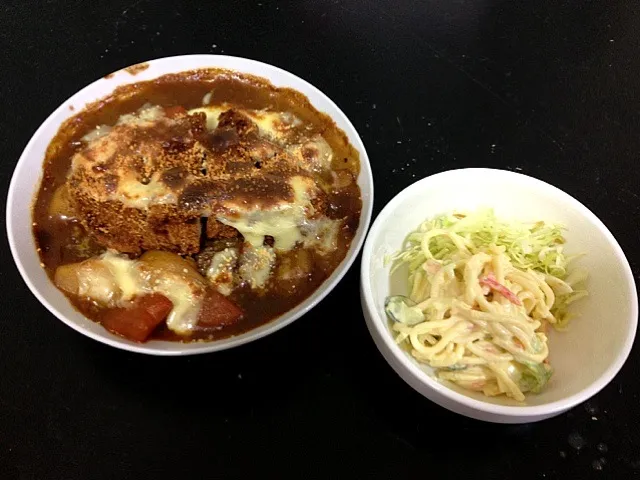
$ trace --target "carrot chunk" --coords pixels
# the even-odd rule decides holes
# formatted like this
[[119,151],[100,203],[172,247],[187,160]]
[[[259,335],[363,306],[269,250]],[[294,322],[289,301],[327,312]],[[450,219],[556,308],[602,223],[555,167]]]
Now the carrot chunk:
[[236,304],[214,289],[209,289],[203,301],[198,318],[198,325],[201,327],[222,327],[234,324],[242,318],[243,312]]
[[108,330],[129,340],[137,342],[143,342],[147,340],[153,331],[159,324],[163,322],[173,307],[172,303],[166,297],[156,294],[143,296],[137,299],[131,307],[127,308],[114,308],[106,310],[101,317],[101,323]]
[[168,316],[173,307],[172,301],[160,294],[151,294],[140,297],[136,303],[143,308],[157,320],[161,322]]

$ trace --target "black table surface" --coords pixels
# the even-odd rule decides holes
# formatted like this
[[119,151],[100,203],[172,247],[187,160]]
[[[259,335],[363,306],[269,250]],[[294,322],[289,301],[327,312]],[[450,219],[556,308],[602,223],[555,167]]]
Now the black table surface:
[[[64,99],[95,79],[127,65],[154,58],[189,53],[216,53],[252,58],[279,66],[311,82],[331,97],[354,123],[368,149],[375,180],[375,214],[400,190],[424,176],[452,168],[483,166],[519,171],[554,184],[576,197],[604,221],[624,248],[636,276],[640,271],[638,212],[640,208],[640,98],[640,10],[634,2],[452,0],[304,1],[170,1],[4,0],[0,6],[0,143],[3,202],[17,158],[36,128]],[[622,371],[600,394],[565,414],[540,423],[516,426],[487,424],[450,413],[414,392],[386,364],[367,333],[359,304],[357,263],[317,309],[268,338],[229,351],[187,358],[158,358],[119,351],[77,334],[49,314],[30,293],[17,272],[5,241],[1,250],[0,291],[0,479],[202,478],[251,477],[371,477],[390,478],[473,475],[477,478],[635,478],[640,476],[640,352],[636,345]]]

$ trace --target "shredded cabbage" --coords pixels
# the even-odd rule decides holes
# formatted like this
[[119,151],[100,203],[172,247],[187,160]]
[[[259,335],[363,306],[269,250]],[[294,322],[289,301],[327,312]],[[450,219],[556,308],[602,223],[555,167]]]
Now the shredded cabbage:
[[552,370],[547,364],[530,362],[520,362],[521,370],[520,375],[519,386],[523,392],[528,392],[539,393],[549,380],[552,375]]
[[497,248],[505,253],[516,268],[525,271],[530,270],[542,274],[555,293],[556,298],[551,311],[556,320],[554,327],[560,330],[566,328],[572,316],[568,311],[568,306],[575,301],[586,296],[588,292],[582,287],[587,275],[585,269],[576,269],[572,272],[568,271],[569,263],[582,255],[566,255],[564,251],[565,240],[563,236],[564,228],[560,225],[541,222],[530,224],[514,221],[499,220],[495,215],[493,209],[484,208],[469,214],[444,214],[422,223],[417,230],[408,235],[403,249],[389,258],[393,263],[392,272],[405,263],[409,267],[409,284],[413,286],[415,277],[427,261],[435,262],[441,266],[448,265],[466,257]]

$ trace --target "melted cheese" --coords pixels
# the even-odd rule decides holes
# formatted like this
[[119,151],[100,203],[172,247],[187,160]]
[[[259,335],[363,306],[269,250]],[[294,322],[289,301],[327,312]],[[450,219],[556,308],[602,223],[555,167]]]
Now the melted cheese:
[[233,273],[238,261],[238,250],[234,248],[225,248],[225,249],[215,254],[212,259],[210,265],[207,270],[207,279],[216,286],[216,288],[222,295],[230,295],[233,285]]
[[325,170],[330,170],[333,157],[333,152],[330,146],[321,135],[316,135],[308,141],[304,143],[290,147],[288,150],[296,159],[300,167],[308,171],[319,172]]
[[[158,106],[145,105],[136,112],[122,115],[118,119],[115,125],[134,125],[147,126],[165,116],[162,107]],[[107,135],[111,131],[113,127],[106,125],[98,125],[91,131],[82,137],[82,140],[88,143],[103,137]]]
[[121,115],[115,125],[129,124],[134,125],[139,125],[143,126],[152,123],[165,116],[163,107],[157,106],[145,105],[138,110],[138,111],[134,113]]
[[[71,171],[84,170],[87,177],[93,176],[92,170],[95,166],[109,161],[118,155],[123,144],[131,140],[131,132],[141,128],[153,127],[158,124],[172,124],[172,120],[165,117],[163,108],[158,106],[144,106],[136,112],[120,116],[114,127],[100,125],[84,136],[83,140],[89,143],[89,154],[84,151],[73,156]],[[117,180],[114,191],[107,188],[102,184],[93,194],[99,196],[101,201],[117,201],[130,208],[145,209],[152,203],[164,204],[177,202],[177,195],[166,185],[160,181],[161,172],[156,172],[147,184],[141,183],[137,173],[124,162],[116,160],[116,165],[110,167]],[[150,160],[143,154],[142,161],[146,163]],[[97,187],[89,185],[88,189],[92,190]]]
[[261,245],[257,247],[249,245],[245,245],[240,260],[239,272],[241,279],[247,282],[254,289],[263,288],[269,278],[276,259],[276,254],[272,247]]
[[77,292],[72,292],[84,297],[88,297],[93,300],[104,305],[113,306],[118,297],[119,293],[118,285],[110,271],[107,267],[98,260],[92,259],[82,262],[76,272],[77,286]]
[[153,291],[162,294],[171,300],[173,307],[166,320],[167,327],[178,334],[186,334],[193,330],[196,326],[199,312],[203,297],[195,292],[193,286],[186,281],[182,281],[178,278],[169,276],[161,276],[158,282],[154,282]]
[[274,246],[276,250],[291,250],[297,242],[302,241],[301,227],[305,224],[307,217],[307,210],[312,209],[308,192],[314,185],[313,180],[306,177],[295,176],[289,180],[294,193],[293,202],[279,204],[270,209],[259,207],[244,209],[247,207],[233,207],[235,216],[217,216],[218,221],[235,228],[243,235],[246,241],[254,247],[262,246],[265,236],[272,236],[274,240]]
[[253,122],[258,126],[261,135],[269,137],[273,139],[281,139],[283,136],[283,131],[278,127],[284,124],[282,115],[275,112],[246,110],[242,112],[250,117]]
[[150,204],[175,204],[177,201],[176,193],[172,191],[169,187],[159,180],[160,176],[157,172],[151,177],[150,182],[146,185],[134,178],[127,177],[121,180],[118,185],[116,191],[113,195],[113,198],[128,207],[140,209],[144,209],[148,208]]
[[186,334],[193,330],[196,325],[205,290],[204,278],[201,283],[195,279],[193,272],[178,272],[167,269],[158,270],[146,265],[144,261],[133,260],[112,251],[108,251],[97,259],[85,261],[78,270],[79,285],[88,287],[79,289],[78,293],[110,306],[123,305],[135,297],[158,292],[172,301],[173,307],[166,320],[167,327],[178,334]]
[[107,135],[112,129],[112,127],[107,125],[98,125],[97,127],[82,137],[81,140],[88,143],[103,137]]
[[221,113],[229,109],[224,107],[218,106],[205,106],[203,107],[195,108],[188,111],[188,114],[200,113],[204,113],[206,117],[206,126],[207,130],[211,131],[216,129],[218,124],[218,119]]
[[[261,136],[267,137],[273,140],[283,141],[287,135],[289,129],[301,124],[300,119],[290,113],[286,112],[282,113],[263,110],[257,110],[239,109],[235,108],[233,109],[249,117],[258,127]],[[189,110],[189,114],[203,112],[206,116],[206,128],[211,131],[217,127],[220,114],[232,108],[231,106],[224,104],[217,106],[207,105]]]
[[141,295],[143,288],[139,273],[134,267],[135,262],[124,256],[119,255],[109,250],[101,257],[101,261],[109,270],[116,284],[120,290],[120,300],[125,301],[131,300],[135,295]]
[[242,112],[250,118],[257,125],[261,135],[282,144],[286,144],[290,133],[291,128],[295,127],[301,124],[301,120],[294,115],[288,112],[274,112],[263,110],[242,110]]

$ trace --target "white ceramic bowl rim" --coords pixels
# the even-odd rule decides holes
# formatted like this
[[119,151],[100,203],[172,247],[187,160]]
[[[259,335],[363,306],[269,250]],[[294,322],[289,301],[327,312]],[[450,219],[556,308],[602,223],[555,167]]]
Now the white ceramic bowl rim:
[[[631,318],[628,324],[625,343],[615,360],[597,380],[587,387],[564,399],[540,405],[528,406],[498,405],[474,399],[457,392],[432,378],[424,372],[397,346],[386,325],[386,318],[374,307],[375,303],[370,281],[363,281],[361,287],[374,326],[380,333],[387,347],[418,382],[425,383],[438,392],[449,399],[472,409],[499,415],[533,417],[560,412],[585,401],[597,393],[613,379],[627,359],[634,341],[638,320],[638,304],[637,295],[632,298]],[[624,260],[624,276],[631,292],[637,292],[633,273],[620,246],[606,226],[585,206],[565,192],[541,180],[522,174],[505,170],[481,168],[466,168],[446,171],[426,177],[410,185],[393,198],[383,209],[373,223],[363,249],[361,271],[361,279],[369,279],[371,274],[369,260],[373,254],[373,239],[390,219],[397,205],[401,203],[404,197],[424,188],[428,184],[462,172],[483,174],[489,171],[494,175],[504,175],[506,180],[515,176],[524,182],[544,184],[550,193],[560,197],[583,215],[603,233],[619,258]]]
[[[222,55],[205,55],[196,54],[160,58],[144,62],[148,67],[135,76],[126,72],[126,67],[91,83],[71,96],[52,112],[31,137],[15,167],[8,192],[6,211],[7,233],[11,252],[21,276],[33,294],[50,312],[67,325],[86,336],[114,347],[138,353],[157,355],[186,355],[206,353],[227,349],[251,342],[280,330],[308,312],[327,296],[340,281],[352,265],[360,251],[370,224],[373,205],[373,177],[367,153],[361,139],[352,123],[335,103],[317,88],[301,78],[278,67],[251,59]],[[201,68],[221,68],[266,78],[272,84],[301,91],[317,109],[329,115],[348,136],[350,141],[360,154],[360,176],[358,182],[362,189],[363,183],[369,189],[366,198],[363,191],[362,206],[359,226],[350,248],[342,262],[315,292],[296,307],[265,324],[234,337],[201,343],[189,343],[153,341],[145,344],[133,343],[111,334],[106,335],[94,332],[69,319],[51,304],[32,282],[21,258],[13,223],[18,179],[24,175],[33,175],[27,170],[27,158],[47,127],[58,120],[61,113],[68,113],[65,118],[75,114],[83,108],[85,103],[90,103],[106,96],[118,86],[145,81],[170,73],[177,73]],[[324,102],[332,111],[328,113],[316,105],[311,95]],[[112,81],[116,78],[110,90],[97,87],[107,81]],[[163,349],[153,348],[154,342],[172,345]],[[161,71],[156,75],[151,67],[158,67]],[[278,81],[274,81],[272,76],[278,77]]]

